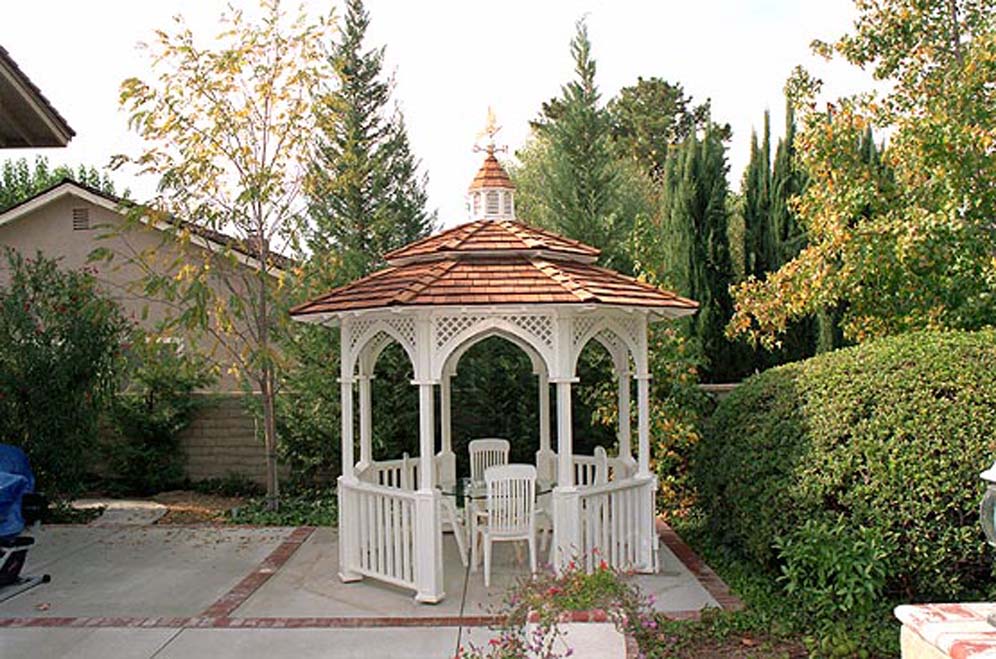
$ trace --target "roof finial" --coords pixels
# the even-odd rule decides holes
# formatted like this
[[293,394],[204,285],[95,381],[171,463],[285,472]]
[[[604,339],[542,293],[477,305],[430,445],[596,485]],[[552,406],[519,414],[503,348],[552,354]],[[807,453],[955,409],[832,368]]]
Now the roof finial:
[[[501,126],[497,124],[495,115],[492,106],[488,107],[487,121],[485,126],[477,135],[474,147],[474,152],[485,151],[490,154],[492,154],[497,151],[502,152],[507,150],[507,146],[496,147],[495,140],[495,135],[501,130]],[[484,136],[488,136],[488,142],[486,146],[482,148],[476,142],[481,140]]]

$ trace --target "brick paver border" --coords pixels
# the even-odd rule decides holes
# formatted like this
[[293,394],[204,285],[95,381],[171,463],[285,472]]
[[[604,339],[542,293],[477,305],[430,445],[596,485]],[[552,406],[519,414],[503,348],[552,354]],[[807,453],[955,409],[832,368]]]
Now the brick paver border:
[[[480,627],[500,625],[503,617],[495,615],[401,617],[357,617],[353,616],[319,617],[231,617],[233,613],[273,576],[314,533],[315,527],[297,527],[251,572],[198,616],[178,617],[0,617],[0,628],[170,628],[311,629],[334,628],[431,627]],[[723,609],[738,610],[744,606],[720,578],[663,521],[658,520],[657,529],[663,542],[697,579]],[[676,620],[692,620],[700,618],[698,610],[664,612],[665,617]]]
[[[714,571],[700,558],[693,551],[662,519],[656,519],[657,531],[662,541],[681,563],[693,574],[706,590],[724,610],[737,611],[744,608],[743,602],[737,597]],[[699,617],[699,611],[679,612],[665,614],[669,617],[680,620]]]

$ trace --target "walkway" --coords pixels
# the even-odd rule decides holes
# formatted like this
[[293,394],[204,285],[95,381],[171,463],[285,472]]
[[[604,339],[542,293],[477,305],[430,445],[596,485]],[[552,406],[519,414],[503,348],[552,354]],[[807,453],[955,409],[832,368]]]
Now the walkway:
[[[456,648],[458,634],[480,644],[490,638],[488,625],[506,587],[526,572],[511,546],[496,552],[492,588],[485,591],[481,574],[471,574],[460,616],[464,577],[451,537],[445,538],[447,600],[436,606],[416,605],[408,592],[372,583],[343,584],[336,578],[337,537],[331,529],[104,525],[44,527],[25,573],[51,573],[53,581],[0,603],[0,657],[182,657],[211,655],[215,659],[252,655],[328,656],[331,647],[336,657],[450,657]],[[676,618],[694,617],[704,607],[737,605],[719,581],[671,534],[664,533],[661,575],[635,577],[643,590],[656,594],[658,608]]]

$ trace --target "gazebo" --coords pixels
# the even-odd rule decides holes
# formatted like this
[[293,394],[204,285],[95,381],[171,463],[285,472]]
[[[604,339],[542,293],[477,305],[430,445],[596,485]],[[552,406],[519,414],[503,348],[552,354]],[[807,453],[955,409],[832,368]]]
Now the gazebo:
[[[469,189],[470,221],[387,254],[387,267],[292,309],[294,320],[340,327],[341,341],[342,472],[338,482],[340,578],[347,583],[367,577],[411,589],[419,602],[434,603],[444,599],[443,582],[441,496],[457,479],[450,420],[451,380],[462,355],[473,345],[489,337],[499,336],[520,347],[529,357],[539,382],[538,475],[556,484],[552,492],[553,560],[558,570],[573,559],[596,556],[621,569],[653,573],[657,568],[657,540],[654,522],[655,475],[650,470],[648,323],[693,314],[698,303],[595,264],[600,250],[515,220],[514,186],[495,157],[493,144]],[[618,384],[618,450],[610,465],[611,480],[597,485],[587,475],[594,458],[572,453],[571,397],[579,354],[594,339],[611,355]],[[372,460],[371,379],[378,356],[391,341],[399,343],[410,359],[419,393],[419,452],[418,459]],[[632,380],[636,379],[637,451],[633,457],[630,411]],[[556,392],[556,451],[551,440],[550,385]],[[358,396],[359,459],[355,452],[354,396]],[[438,438],[434,416],[438,395],[440,417]]]

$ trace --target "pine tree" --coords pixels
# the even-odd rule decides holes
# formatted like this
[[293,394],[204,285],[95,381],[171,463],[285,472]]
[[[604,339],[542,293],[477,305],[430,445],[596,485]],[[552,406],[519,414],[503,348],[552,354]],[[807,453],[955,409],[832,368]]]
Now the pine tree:
[[[384,47],[363,51],[363,43],[370,20],[362,0],[348,0],[340,40],[331,47],[330,61],[336,75],[336,86],[325,94],[318,118],[322,133],[309,174],[308,199],[312,229],[308,238],[309,246],[320,267],[319,285],[326,286],[364,275],[382,265],[384,253],[431,233],[435,224],[435,213],[426,212],[426,176],[419,174],[419,163],[411,151],[402,114],[397,108],[389,105],[394,80],[382,76]],[[337,260],[336,272],[330,272],[328,260]]]
[[805,245],[805,230],[799,224],[790,206],[790,200],[802,192],[804,185],[803,176],[796,165],[794,142],[796,130],[794,111],[791,103],[787,99],[785,133],[778,143],[771,178],[770,225],[774,233],[775,259],[772,268],[777,269],[795,257]]
[[734,310],[728,288],[734,277],[728,238],[728,193],[726,152],[721,136],[710,127],[701,138],[692,134],[678,147],[672,150],[666,162],[662,179],[660,232],[655,241],[660,253],[657,278],[681,294],[697,300],[700,305],[698,313],[688,321],[687,332],[699,345],[706,362],[702,377],[709,381],[729,381],[742,376],[744,349],[725,338],[724,329]]

